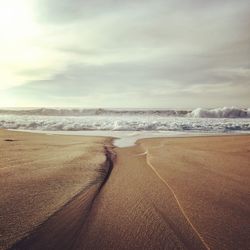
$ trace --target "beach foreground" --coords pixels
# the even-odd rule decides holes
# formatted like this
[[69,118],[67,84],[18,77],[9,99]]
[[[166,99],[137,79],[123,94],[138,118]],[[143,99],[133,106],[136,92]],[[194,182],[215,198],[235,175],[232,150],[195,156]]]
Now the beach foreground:
[[[0,236],[0,249],[7,249],[17,241],[29,235],[29,233],[38,230],[43,223],[54,216],[57,211],[63,210],[66,205],[80,196],[82,200],[81,212],[80,216],[85,218],[93,200],[105,178],[105,174],[109,167],[107,163],[106,154],[104,146],[110,145],[110,140],[106,138],[47,135],[0,130]],[[58,226],[62,228],[67,228],[73,232],[70,227],[76,211],[72,211],[72,214],[65,214]],[[53,234],[53,229],[49,229],[46,233]],[[58,235],[63,232],[57,231]],[[46,249],[45,244],[42,248]]]
[[41,135],[1,131],[0,144],[1,155],[0,166],[1,181],[0,208],[0,245],[2,250],[12,246],[12,249],[248,249],[250,245],[250,201],[249,197],[250,175],[250,136],[231,136],[145,139],[138,141],[136,146],[125,148],[115,148],[116,160],[111,149],[107,150],[110,145],[111,139],[100,138]]

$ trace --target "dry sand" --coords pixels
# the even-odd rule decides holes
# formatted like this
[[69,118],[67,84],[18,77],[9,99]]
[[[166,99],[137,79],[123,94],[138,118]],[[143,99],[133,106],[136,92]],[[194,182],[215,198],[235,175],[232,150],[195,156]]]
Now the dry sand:
[[[35,229],[57,211],[61,209],[69,200],[78,195],[89,201],[84,203],[84,208],[88,205],[99,186],[100,169],[104,169],[106,158],[104,152],[104,144],[110,141],[106,138],[61,136],[36,134],[16,132],[0,130],[0,249],[5,249]],[[66,222],[68,215],[65,215]]]
[[[3,141],[7,132],[1,133],[1,174],[4,178],[0,185],[5,191],[0,194],[1,233],[5,238],[3,248],[14,241],[29,229],[38,224],[36,217],[40,218],[40,223],[45,217],[49,218],[23,240],[18,242],[12,249],[142,249],[250,249],[250,199],[249,195],[250,177],[250,136],[236,136],[148,139],[140,140],[136,146],[127,148],[115,148],[117,156],[112,172],[105,184],[97,187],[91,185],[83,192],[79,192],[86,181],[85,171],[91,171],[90,178],[97,179],[91,176],[95,167],[105,166],[103,150],[104,138],[69,137],[36,135],[19,134],[21,140],[14,142]],[[69,151],[74,159],[78,159],[75,154],[79,153],[81,160],[76,160],[74,164],[66,160]],[[45,145],[55,145],[45,152]],[[77,186],[71,190],[72,179]],[[9,147],[9,151],[2,149],[2,145]],[[18,155],[18,148],[24,152]],[[11,174],[5,174],[5,167]],[[9,227],[17,224],[14,230]],[[30,168],[35,168],[34,175]],[[48,141],[44,145],[45,136]],[[9,132],[9,138],[14,136]],[[63,206],[66,200],[71,200]],[[56,209],[56,213],[49,217]],[[32,146],[36,151],[31,151]]]

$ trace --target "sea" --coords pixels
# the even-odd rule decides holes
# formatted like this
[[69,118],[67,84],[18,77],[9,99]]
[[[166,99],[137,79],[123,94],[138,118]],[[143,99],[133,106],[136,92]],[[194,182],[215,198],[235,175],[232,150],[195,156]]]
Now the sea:
[[0,109],[0,128],[50,134],[65,134],[78,135],[101,136],[111,136],[115,138],[114,144],[121,147],[133,145],[137,140],[141,138],[173,136],[189,136],[246,133],[250,133],[250,108],[222,107],[221,108],[209,109],[197,108],[192,110],[186,109],[108,109],[58,108],[45,108],[5,109],[7,108]]

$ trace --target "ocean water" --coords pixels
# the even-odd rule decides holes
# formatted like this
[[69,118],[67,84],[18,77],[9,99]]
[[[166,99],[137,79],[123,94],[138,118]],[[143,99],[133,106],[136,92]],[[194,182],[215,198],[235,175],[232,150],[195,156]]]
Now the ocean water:
[[250,131],[250,109],[225,108],[210,110],[196,109],[192,111],[186,110],[129,110],[115,109],[111,110],[105,109],[45,109],[15,110],[0,110],[0,128],[11,129],[33,130],[54,131],[91,131],[95,130],[100,131],[175,131],[212,132],[219,133],[234,131]]
[[58,108],[54,109],[48,109],[44,108],[38,109],[0,109],[0,128],[19,130],[34,132],[44,133],[98,136],[108,136],[115,137],[114,144],[120,147],[132,146],[138,139],[151,137],[182,136],[209,135],[218,134],[245,133],[250,133],[250,109],[239,109],[233,108],[221,108],[209,110],[203,109],[186,110],[140,109],[62,109]]

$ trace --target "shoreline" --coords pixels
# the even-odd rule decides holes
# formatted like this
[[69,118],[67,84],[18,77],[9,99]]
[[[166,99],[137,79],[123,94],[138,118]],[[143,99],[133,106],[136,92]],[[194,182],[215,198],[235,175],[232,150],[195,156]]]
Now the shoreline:
[[200,137],[223,136],[246,135],[250,135],[250,132],[238,132],[240,131],[234,132],[235,131],[217,133],[213,132],[190,132],[168,131],[102,131],[98,130],[94,131],[53,131],[31,130],[10,130],[8,131],[16,131],[39,134],[54,135],[80,136],[109,138],[112,138],[112,144],[116,147],[130,147],[136,145],[138,140],[154,138],[177,138]]
[[[250,202],[245,199],[249,189],[250,177],[249,163],[250,135],[233,135],[155,138],[139,139],[133,147],[114,147],[111,143],[114,138],[77,136],[49,135],[7,131],[0,130],[0,143],[6,147],[0,149],[7,158],[0,160],[0,175],[11,181],[0,184],[6,191],[0,199],[0,212],[5,216],[0,218],[6,230],[0,227],[0,235],[7,237],[5,241],[0,240],[0,249],[6,249],[7,244],[12,249],[63,249],[130,249],[134,247],[138,249],[172,249],[177,247],[181,249],[241,249],[248,247],[249,235]],[[48,212],[40,224],[34,221],[37,226],[19,230],[26,238],[21,237],[9,226],[19,221],[30,226],[28,216],[41,213],[45,207]],[[98,169],[105,173],[105,164],[114,164],[113,170],[99,190],[95,185],[100,183]],[[49,202],[66,192],[65,205],[57,210],[48,208]],[[99,181],[87,192],[79,193],[79,187],[86,187],[87,182],[96,177]],[[74,196],[67,182],[72,179],[71,185],[78,179],[78,195]],[[26,203],[20,202],[19,196],[30,199],[31,207]],[[20,156],[19,164],[13,167],[13,160]],[[73,155],[69,162],[65,153]],[[27,192],[19,192],[20,186],[24,190],[28,186]],[[55,189],[59,181],[62,185],[59,190]],[[13,150],[16,146],[23,153],[18,155],[18,150]],[[16,202],[21,210],[12,207]],[[5,233],[9,230],[13,231],[9,236]],[[17,185],[18,189],[12,189],[12,185]],[[106,144],[112,152],[105,149]],[[66,166],[61,168],[59,162]],[[87,174],[91,179],[83,177]],[[30,180],[33,188],[30,190]],[[27,158],[28,163],[22,162]],[[113,150],[117,156],[115,160]],[[9,200],[8,205],[3,202]],[[2,139],[15,139],[8,141]],[[26,168],[30,170],[23,173]],[[50,167],[45,165],[50,162]],[[15,213],[15,218],[10,217]],[[42,183],[37,182],[41,179]]]

